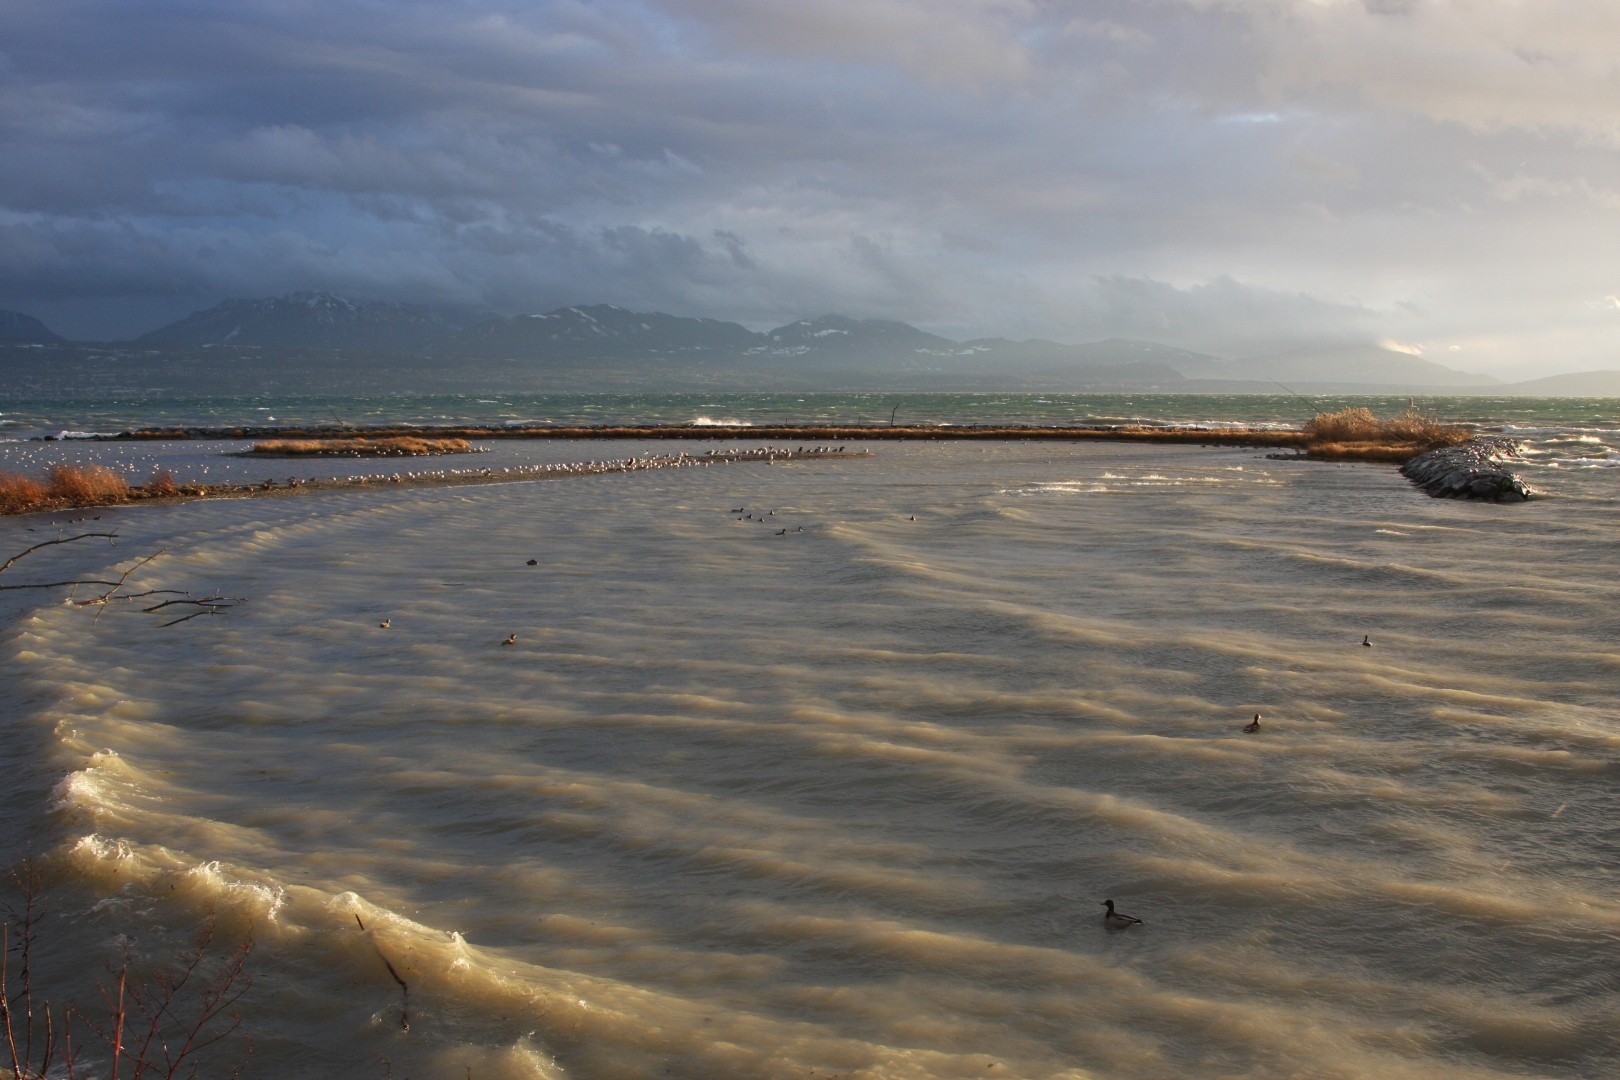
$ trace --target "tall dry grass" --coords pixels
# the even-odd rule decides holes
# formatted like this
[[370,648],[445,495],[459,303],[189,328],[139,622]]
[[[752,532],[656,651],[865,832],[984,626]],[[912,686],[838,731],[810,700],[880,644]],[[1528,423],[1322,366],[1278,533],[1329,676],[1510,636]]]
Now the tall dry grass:
[[73,506],[88,506],[127,498],[129,493],[127,482],[110,468],[95,465],[81,466],[58,464],[51,468],[48,475],[48,497]]
[[47,491],[45,485],[30,477],[0,472],[0,514],[18,514],[31,512],[43,507],[47,499]]
[[172,474],[167,469],[156,468],[144,486],[145,493],[150,497],[167,497],[177,495],[179,491],[179,487]]
[[1461,444],[1475,436],[1471,428],[1424,415],[1412,407],[1392,418],[1379,418],[1366,407],[1353,407],[1331,413],[1319,413],[1301,429],[1307,441],[1306,452],[1314,458],[1351,458],[1359,460],[1403,461],[1429,450]]
[[51,468],[45,482],[19,474],[0,473],[0,514],[19,514],[51,509],[92,506],[125,501],[130,497],[130,489],[125,480],[111,469],[101,466],[76,466],[60,464]]
[[432,438],[413,436],[399,436],[380,438],[314,439],[282,439],[256,442],[249,453],[270,456],[414,456],[472,452],[472,444],[466,438]]

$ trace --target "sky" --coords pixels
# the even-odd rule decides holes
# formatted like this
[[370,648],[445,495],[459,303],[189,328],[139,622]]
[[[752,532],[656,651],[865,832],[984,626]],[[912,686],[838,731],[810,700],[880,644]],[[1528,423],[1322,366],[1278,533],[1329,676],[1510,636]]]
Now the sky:
[[1612,0],[214,0],[0,0],[0,307],[30,313],[73,339],[127,339],[230,297],[266,297],[308,288],[373,299],[482,305],[506,315],[595,303],[733,320],[759,330],[826,313],[901,320],[951,338],[1142,339],[1235,358],[1323,343],[1376,342],[1460,369],[1514,378],[1620,366],[1620,4]]

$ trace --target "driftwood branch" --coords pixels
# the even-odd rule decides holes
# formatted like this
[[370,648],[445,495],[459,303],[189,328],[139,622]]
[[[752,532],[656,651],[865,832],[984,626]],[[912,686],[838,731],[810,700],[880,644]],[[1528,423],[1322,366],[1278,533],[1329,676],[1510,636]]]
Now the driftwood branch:
[[[93,532],[39,542],[12,556],[0,565],[0,573],[3,573],[27,555],[44,548],[91,538],[104,538],[114,541],[117,537],[116,533]],[[43,586],[8,586],[0,585],[1,588],[39,587]]]
[[153,612],[175,605],[193,605],[200,609],[188,614],[160,624],[160,628],[174,625],[201,616],[218,614],[228,610],[237,603],[242,602],[243,598],[216,595],[211,597],[168,600],[144,609],[143,612]]
[[74,601],[77,606],[103,606],[115,599],[128,599],[117,595],[119,591],[130,576],[138,569],[162,555],[164,551],[160,550],[138,560],[122,573],[114,584],[105,592],[88,600]]
[[[163,555],[165,551],[161,549],[136,560],[115,579],[77,578],[51,582],[0,583],[0,590],[7,590],[96,587],[104,590],[85,599],[70,598],[69,602],[80,607],[105,607],[115,601],[130,601],[162,595],[171,595],[184,598],[165,601],[143,609],[147,612],[155,612],[172,604],[186,604],[198,606],[199,610],[160,625],[171,626],[202,614],[217,614],[227,610],[244,599],[218,595],[194,599],[180,589],[149,589],[138,591],[123,591],[127,581],[141,568]],[[86,533],[39,542],[0,563],[0,573],[4,573],[26,556],[47,547],[95,538],[116,540],[117,533]]]
[[[401,987],[402,994],[401,1030],[409,1032],[408,1010],[409,1006],[408,993],[408,986],[388,959],[382,952],[376,941],[375,935],[368,935],[377,951],[379,957],[396,983]],[[367,932],[359,913],[355,913],[355,919],[362,932]]]

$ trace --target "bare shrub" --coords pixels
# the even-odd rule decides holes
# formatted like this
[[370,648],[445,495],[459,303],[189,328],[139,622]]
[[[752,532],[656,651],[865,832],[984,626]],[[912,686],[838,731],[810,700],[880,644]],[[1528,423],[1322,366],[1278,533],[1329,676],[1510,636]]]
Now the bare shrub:
[[[238,1033],[240,1018],[232,1011],[253,982],[246,966],[252,942],[244,942],[224,952],[216,947],[214,917],[206,917],[193,947],[168,968],[140,972],[127,950],[117,968],[108,968],[115,984],[101,986],[102,1007],[98,1009],[52,999],[38,983],[33,956],[45,916],[43,875],[31,861],[11,873],[11,884],[20,896],[20,907],[6,902],[0,930],[0,1043],[0,1071],[11,1080],[44,1080],[49,1077],[105,1075],[116,1079],[127,1066],[129,1076],[196,1077],[209,1051]],[[92,1030],[106,1048],[92,1053],[75,1036],[76,1028]],[[240,1062],[229,1074],[240,1074]]]

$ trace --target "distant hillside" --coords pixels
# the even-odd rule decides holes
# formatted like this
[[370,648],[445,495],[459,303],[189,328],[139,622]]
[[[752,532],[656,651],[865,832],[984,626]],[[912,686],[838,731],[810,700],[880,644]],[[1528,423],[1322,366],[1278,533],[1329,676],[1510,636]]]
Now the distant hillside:
[[856,358],[874,355],[892,358],[953,354],[960,348],[955,342],[920,330],[907,324],[886,320],[858,320],[836,315],[825,315],[782,326],[765,334],[768,343],[757,347],[757,353],[775,357],[808,357],[823,361],[833,359]]
[[1558,397],[1593,397],[1620,398],[1620,371],[1604,370],[1556,375],[1508,385],[1504,390],[1516,395]]
[[546,314],[490,318],[461,330],[445,342],[448,349],[474,355],[544,356],[549,359],[583,360],[593,358],[663,358],[712,359],[740,355],[756,345],[760,336],[738,324],[703,318],[686,318],[657,313],[636,313],[611,305],[561,308]]
[[40,320],[32,316],[19,312],[7,310],[0,310],[0,341],[20,342],[60,343],[66,340],[53,332]]
[[1457,388],[1499,386],[1501,381],[1492,377],[1461,372],[1415,355],[1370,345],[1350,345],[1292,352],[1220,363],[1199,373],[1198,377],[1261,382],[1355,384],[1396,385]]
[[441,344],[449,335],[479,319],[481,313],[466,309],[351,299],[321,292],[299,292],[280,297],[256,300],[230,299],[139,337],[141,344],[190,345],[225,345],[271,347],[307,347],[420,350]]
[[227,301],[144,335],[136,344],[171,349],[308,350],[330,353],[321,377],[386,380],[391,373],[414,384],[623,389],[866,390],[1272,393],[1285,389],[1298,393],[1620,393],[1601,373],[1537,381],[1548,388],[1507,387],[1491,377],[1461,372],[1414,354],[1371,346],[1327,346],[1274,355],[1230,360],[1151,342],[1111,339],[1082,344],[994,338],[954,341],[901,322],[826,314],[757,333],[735,322],[627,310],[613,305],[570,306],[543,313],[503,316],[472,309],[357,300],[314,291],[273,298]]

